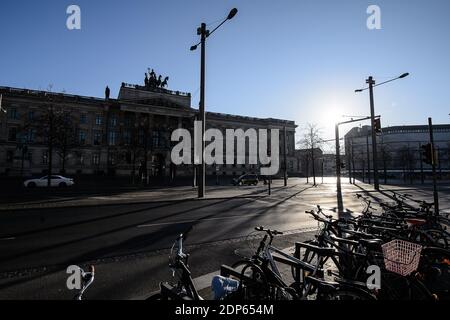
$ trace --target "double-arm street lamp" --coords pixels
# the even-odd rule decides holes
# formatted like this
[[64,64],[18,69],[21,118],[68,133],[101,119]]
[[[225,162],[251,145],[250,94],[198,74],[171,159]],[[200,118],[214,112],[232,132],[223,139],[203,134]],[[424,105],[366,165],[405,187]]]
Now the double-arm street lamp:
[[230,11],[230,12],[226,18],[214,29],[210,33],[210,31],[206,29],[206,24],[202,23],[200,27],[197,30],[197,35],[201,35],[201,41],[197,44],[191,47],[190,50],[195,51],[201,44],[201,63],[200,98],[199,117],[199,121],[201,121],[202,128],[201,133],[202,140],[201,147],[201,156],[199,168],[198,191],[198,197],[202,199],[205,195],[205,184],[206,180],[205,175],[205,170],[206,168],[204,159],[205,147],[205,122],[206,118],[205,113],[205,49],[206,39],[209,37],[226,22],[231,19],[237,14],[238,10],[235,8]]
[[362,89],[355,90],[356,94],[364,91],[369,90],[370,96],[371,125],[372,141],[373,168],[374,180],[374,186],[375,190],[380,190],[379,183],[378,171],[377,152],[377,146],[375,122],[376,121],[375,112],[374,101],[373,88],[396,80],[406,78],[410,73],[405,73],[400,76],[384,82],[377,84],[371,75],[366,81],[369,87]]

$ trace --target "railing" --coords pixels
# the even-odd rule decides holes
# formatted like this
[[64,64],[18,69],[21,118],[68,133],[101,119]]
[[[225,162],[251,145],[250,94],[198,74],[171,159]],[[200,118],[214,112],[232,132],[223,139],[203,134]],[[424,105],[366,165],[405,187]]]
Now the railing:
[[0,86],[0,91],[12,93],[31,95],[37,96],[52,97],[62,97],[76,99],[83,99],[97,101],[104,101],[104,99],[92,97],[82,96],[63,93],[56,93],[52,92],[35,90],[31,89],[22,89],[18,88],[4,87]]
[[122,87],[125,88],[138,89],[136,90],[149,91],[158,93],[162,93],[180,96],[190,97],[192,95],[189,93],[178,91],[174,91],[162,88],[150,87],[148,87],[126,83],[122,83]]

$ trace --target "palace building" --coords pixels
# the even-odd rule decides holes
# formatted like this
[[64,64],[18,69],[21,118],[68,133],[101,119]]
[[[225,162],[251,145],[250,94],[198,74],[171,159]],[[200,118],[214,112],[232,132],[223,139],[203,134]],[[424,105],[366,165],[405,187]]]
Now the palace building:
[[[171,162],[170,153],[175,143],[170,142],[172,131],[178,128],[184,128],[193,132],[198,110],[191,107],[191,94],[168,90],[161,87],[133,85],[122,83],[117,99],[109,99],[109,88],[105,94],[105,98],[99,98],[6,87],[0,87],[0,93],[2,97],[2,108],[5,112],[0,112],[0,175],[13,176],[37,176],[47,173],[51,161],[53,174],[61,173],[73,176],[82,175],[136,176],[163,177],[192,176],[194,172],[194,165],[174,166]],[[295,155],[295,121],[256,118],[217,113],[207,113],[207,128],[220,129],[224,134],[226,129],[280,129],[280,176],[286,164],[288,171],[293,171],[297,166]],[[245,173],[260,173],[256,165],[227,164],[207,166],[207,175],[236,176]],[[284,148],[284,132],[286,132],[286,148]]]

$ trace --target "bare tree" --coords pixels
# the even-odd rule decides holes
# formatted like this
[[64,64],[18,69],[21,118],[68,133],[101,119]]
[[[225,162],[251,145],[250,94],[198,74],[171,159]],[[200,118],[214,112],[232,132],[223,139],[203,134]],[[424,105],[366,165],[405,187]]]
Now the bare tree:
[[80,143],[77,138],[77,128],[75,124],[75,119],[70,111],[61,111],[55,114],[54,120],[54,124],[56,133],[55,144],[55,151],[60,157],[62,166],[61,169],[62,174],[64,174],[66,165],[67,158],[71,150],[77,147]]
[[47,186],[51,187],[51,177],[53,170],[53,153],[56,152],[60,157],[62,161],[62,170],[65,171],[65,164],[70,150],[75,148],[78,145],[76,139],[76,128],[69,112],[61,107],[56,107],[51,103],[42,107],[39,121],[36,121],[35,127],[38,135],[43,139],[43,143],[47,145],[48,158],[47,159],[48,168],[47,172],[48,178]]
[[132,165],[132,169],[131,173],[132,183],[135,184],[136,172],[136,167],[137,163],[140,163],[140,159],[144,154],[146,152],[144,142],[145,144],[145,129],[144,124],[140,121],[134,121],[131,127],[128,128],[127,139],[129,141],[124,141],[124,146],[128,153],[130,157],[129,161]]
[[[324,142],[321,136],[321,131],[316,124],[308,124],[303,135],[303,139],[299,142],[305,149],[309,150],[309,154],[306,158],[308,165],[310,159],[311,164],[313,179],[313,185],[316,186],[316,167],[315,163],[316,157],[316,150],[321,148]],[[306,166],[309,167],[309,165]]]

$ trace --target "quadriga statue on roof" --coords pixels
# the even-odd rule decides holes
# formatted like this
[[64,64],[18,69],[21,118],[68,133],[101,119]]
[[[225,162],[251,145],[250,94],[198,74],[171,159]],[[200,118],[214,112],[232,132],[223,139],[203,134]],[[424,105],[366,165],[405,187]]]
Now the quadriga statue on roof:
[[169,77],[165,77],[164,81],[163,79],[162,81],[162,75],[157,76],[154,70],[152,69],[148,69],[148,73],[145,74],[144,84],[146,88],[166,88],[168,85]]

